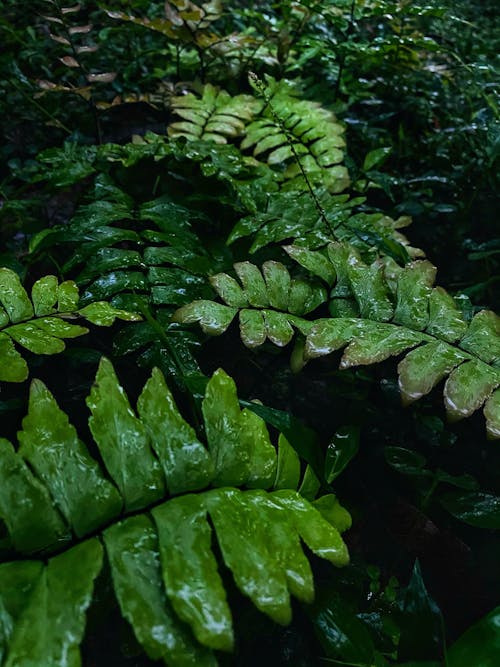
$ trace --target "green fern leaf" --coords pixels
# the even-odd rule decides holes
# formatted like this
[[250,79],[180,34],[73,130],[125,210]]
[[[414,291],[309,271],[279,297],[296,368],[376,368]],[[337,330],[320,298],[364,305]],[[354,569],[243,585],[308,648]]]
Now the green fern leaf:
[[[337,274],[337,284],[332,292],[335,301],[350,305],[355,316],[322,320],[312,328],[307,337],[304,359],[318,357],[346,347],[339,367],[345,368],[379,362],[413,348],[399,364],[399,386],[405,403],[409,403],[429,393],[436,384],[447,377],[444,389],[445,406],[450,419],[454,420],[469,416],[484,405],[489,437],[498,437],[500,421],[498,390],[500,383],[500,318],[492,312],[484,311],[477,313],[469,324],[463,318],[453,299],[441,288],[433,286],[436,270],[428,261],[417,261],[397,270],[391,286],[379,262],[367,267],[349,247],[333,244],[327,249]],[[338,303],[334,308],[339,312]]]
[[267,339],[279,346],[286,346],[294,336],[294,328],[305,334],[309,329],[310,323],[302,317],[318,308],[326,299],[326,290],[316,282],[299,279],[292,279],[286,267],[279,262],[269,261],[263,264],[262,271],[249,262],[243,262],[233,265],[241,283],[241,287],[236,280],[227,274],[218,274],[210,278],[210,282],[220,297],[228,305],[206,300],[199,300],[178,309],[173,316],[174,321],[187,324],[199,323],[203,331],[210,335],[219,335],[225,332],[239,311],[240,333],[244,344],[250,348],[261,346]]
[[139,315],[114,308],[106,302],[98,302],[89,307],[78,309],[79,298],[77,286],[73,281],[58,282],[56,276],[45,276],[34,283],[30,298],[16,273],[9,268],[0,268],[0,381],[11,382],[23,382],[29,375],[28,365],[14,344],[24,348],[35,354],[51,355],[60,353],[66,349],[64,339],[75,338],[87,334],[89,329],[66,321],[80,317],[98,326],[110,326],[116,318],[132,321],[142,319]]
[[323,190],[316,190],[316,197],[322,209],[322,215],[318,210],[318,206],[308,191],[293,190],[267,193],[264,201],[259,203],[257,209],[240,219],[233,228],[228,238],[229,245],[242,237],[252,236],[251,253],[268,245],[290,240],[297,246],[313,249],[325,246],[333,240],[349,243],[363,254],[375,258],[378,252],[393,257],[398,263],[406,263],[410,257],[414,258],[424,256],[421,250],[411,247],[406,237],[397,230],[410,222],[403,218],[395,220],[380,213],[371,214],[356,212],[356,208],[366,200],[362,197],[351,199],[347,195],[331,195]]
[[172,98],[172,107],[175,113],[184,120],[171,123],[168,129],[169,136],[174,137],[184,136],[189,140],[198,140],[211,141],[221,144],[227,143],[228,138],[234,138],[240,136],[244,133],[246,123],[252,119],[262,106],[261,102],[249,95],[238,95],[232,98],[226,91],[218,89],[210,84],[206,84],[203,89],[201,99],[190,93],[186,95]]
[[[198,298],[209,297],[210,291],[204,276],[225,266],[220,258],[215,259],[204,249],[200,238],[194,233],[191,221],[195,219],[207,222],[199,212],[180,206],[167,196],[136,204],[133,199],[102,176],[95,181],[96,201],[78,208],[76,214],[67,225],[54,227],[36,236],[31,243],[31,252],[38,258],[49,252],[57,255],[63,274],[76,275],[76,281],[82,289],[80,312],[91,322],[101,325],[111,324],[113,310],[101,303],[109,301],[113,308],[141,312],[147,321],[126,328],[115,340],[115,352],[123,355],[139,350],[138,363],[149,367],[160,365],[165,372],[173,375],[181,385],[187,375],[199,371],[191,350],[196,343],[195,338],[170,327],[169,317],[174,306],[179,306]],[[178,354],[169,353],[171,349],[179,350]]]
[[253,156],[260,158],[265,154],[268,165],[287,165],[282,176],[294,189],[298,181],[305,188],[304,175],[311,184],[324,186],[329,192],[342,192],[350,182],[346,168],[340,165],[343,159],[343,148],[346,144],[343,138],[344,128],[337,121],[333,113],[314,102],[297,98],[288,82],[277,82],[268,76],[268,82],[264,92],[266,105],[261,116],[249,124],[246,129],[246,135],[241,144],[241,150],[253,148]]
[[[347,550],[336,526],[349,527],[346,513],[334,499],[313,506],[319,483],[309,467],[301,481],[299,457],[281,435],[277,457],[263,419],[247,409],[241,410],[233,381],[220,369],[208,382],[202,409],[208,449],[181,416],[159,370],[155,369],[138,399],[136,415],[108,360],[102,359],[88,402],[91,412],[89,427],[108,475],[90,453],[46,387],[37,379],[32,383],[28,414],[24,420],[17,452],[7,440],[0,440],[0,517],[7,528],[10,548],[0,565],[0,653],[6,665],[50,665],[56,667],[80,664],[79,646],[85,632],[85,613],[93,597],[93,581],[101,574],[105,552],[119,605],[148,656],[172,667],[217,666],[214,650],[231,651],[235,644],[232,617],[212,540],[217,539],[223,561],[241,592],[274,621],[285,625],[291,621],[291,595],[309,604],[314,596],[313,577],[300,540],[319,556],[340,567],[348,562]],[[50,553],[60,551],[45,561],[32,559],[37,552]],[[93,532],[96,536],[73,545],[73,540],[84,538]],[[17,561],[4,560],[14,550]],[[225,485],[247,486],[247,491]]]
[[286,268],[278,262],[265,262],[262,273],[248,261],[234,266],[242,284],[226,274],[219,274],[211,279],[212,285],[228,306],[210,301],[196,301],[181,308],[174,315],[174,320],[187,324],[198,322],[206,333],[218,335],[225,331],[239,311],[240,332],[243,343],[250,348],[262,345],[267,339],[279,346],[288,345],[296,329],[307,337],[305,346],[297,346],[291,359],[295,372],[309,360],[345,348],[340,368],[376,363],[411,350],[399,364],[399,384],[404,403],[409,403],[429,393],[441,380],[446,379],[444,390],[445,405],[449,418],[454,420],[469,416],[484,405],[488,436],[496,439],[500,434],[500,319],[493,312],[481,311],[467,324],[452,297],[441,288],[433,286],[436,270],[428,261],[414,261],[402,268],[386,260],[367,265],[351,246],[335,243],[329,245],[326,253],[296,246],[284,247],[290,257],[331,287],[329,309],[334,317],[315,322],[303,318],[325,301],[324,289],[291,278]]
[[[5,666],[12,667],[23,665],[30,667],[41,665],[77,667],[81,662],[78,646],[83,636],[85,624],[85,613],[91,601],[94,581],[102,568],[103,548],[97,539],[91,539],[49,560],[46,565],[29,561],[10,563],[0,565],[1,596],[7,611],[6,617],[10,622],[12,629],[8,636]],[[28,588],[20,592],[12,591],[12,586],[26,577]]]

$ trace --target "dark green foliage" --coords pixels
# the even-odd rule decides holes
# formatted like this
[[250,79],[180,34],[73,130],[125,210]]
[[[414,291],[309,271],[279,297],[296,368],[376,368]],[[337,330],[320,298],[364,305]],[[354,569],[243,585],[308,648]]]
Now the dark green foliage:
[[0,666],[5,667],[151,667],[155,664],[300,667],[496,667],[498,660],[500,455],[494,441],[500,437],[500,375],[498,193],[498,4],[492,0],[425,3],[402,1],[305,0],[206,2],[202,0],[64,5],[54,0],[34,0],[27,12],[23,2],[0,0],[0,108],[4,138],[0,151],[0,555]]

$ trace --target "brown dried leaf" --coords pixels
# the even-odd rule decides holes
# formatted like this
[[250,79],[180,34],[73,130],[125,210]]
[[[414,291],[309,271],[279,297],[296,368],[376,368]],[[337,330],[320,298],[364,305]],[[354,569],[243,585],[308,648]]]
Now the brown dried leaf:
[[65,38],[61,36],[53,34],[54,33],[49,33],[50,38],[54,41],[61,44],[68,46],[70,46],[71,45],[68,39]]
[[95,52],[99,49],[98,45],[89,45],[85,46],[81,46],[76,48],[76,50],[77,54],[84,53],[91,53]]
[[92,30],[93,26],[92,24],[86,24],[88,25],[80,26],[74,26],[69,28],[68,31],[70,35],[77,34],[86,34],[90,32]]
[[104,9],[105,13],[111,18],[116,19],[123,19],[127,17],[123,12]]
[[183,26],[183,19],[179,16],[178,12],[174,10],[170,4],[167,1],[165,4],[165,14],[167,19],[175,26]]
[[41,18],[42,18],[49,22],[58,24],[63,25],[63,21],[59,18],[51,16],[42,15]]
[[88,74],[86,78],[91,83],[99,82],[103,83],[107,83],[112,82],[116,78],[117,74],[116,72],[105,72],[107,73]]
[[79,4],[69,7],[61,7],[61,13],[64,14],[69,14],[78,12],[81,8],[81,4]]
[[53,90],[57,88],[59,86],[53,82],[46,80],[42,80],[40,79],[36,81],[36,82],[39,87],[44,90]]
[[73,68],[79,68],[80,66],[77,60],[71,56],[66,56],[59,58],[60,62],[61,62],[68,67]]

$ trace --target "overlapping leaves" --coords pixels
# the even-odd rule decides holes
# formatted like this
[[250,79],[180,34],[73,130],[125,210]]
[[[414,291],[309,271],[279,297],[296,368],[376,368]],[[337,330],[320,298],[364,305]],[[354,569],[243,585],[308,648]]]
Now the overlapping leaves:
[[70,223],[45,230],[33,239],[31,245],[32,253],[40,254],[56,247],[67,258],[61,268],[63,273],[77,273],[76,280],[80,285],[86,285],[81,301],[88,303],[101,299],[113,299],[113,303],[120,305],[128,302],[124,295],[147,294],[155,305],[174,304],[178,305],[195,296],[202,280],[196,276],[205,274],[211,266],[211,258],[192,229],[190,219],[197,214],[177,204],[168,196],[145,202],[136,209],[135,201],[118,188],[97,182],[96,193],[103,191],[98,199],[90,204],[80,207]]
[[290,84],[269,78],[267,88],[263,85],[264,102],[250,95],[239,95],[232,97],[226,92],[208,84],[204,86],[200,97],[190,94],[173,98],[173,110],[185,120],[172,123],[169,128],[169,136],[183,136],[190,140],[204,139],[218,143],[226,143],[228,139],[242,137],[240,148],[244,153],[248,148],[252,150],[253,157],[267,164],[278,171],[286,189],[303,189],[307,187],[305,179],[311,184],[324,187],[330,192],[342,192],[349,183],[346,167],[340,165],[343,159],[344,130],[333,114],[318,103],[298,98]]
[[375,363],[411,350],[398,365],[399,385],[404,401],[409,403],[427,394],[443,379],[447,377],[444,389],[445,407],[450,418],[454,420],[469,416],[484,405],[488,434],[494,438],[500,437],[500,356],[500,318],[491,311],[480,311],[468,323],[452,297],[440,287],[433,287],[436,270],[428,261],[414,261],[402,269],[392,264],[377,262],[368,267],[346,246],[333,244],[328,248],[329,258],[336,270],[336,283],[331,295],[330,310],[336,317],[319,321],[308,334],[304,355],[305,360],[321,356],[346,347],[341,362],[341,368]]
[[207,300],[197,300],[179,309],[174,316],[175,321],[189,324],[198,322],[204,332],[213,335],[218,335],[226,331],[238,312],[241,337],[244,344],[250,348],[258,347],[268,339],[276,345],[281,346],[287,345],[293,337],[295,328],[305,334],[312,324],[302,317],[326,301],[327,293],[324,287],[316,281],[292,278],[288,270],[282,263],[270,260],[264,263],[261,270],[255,265],[249,262],[235,263],[234,268],[241,284],[228,274],[223,273],[212,276],[209,281],[226,305]]
[[[333,240],[347,242],[364,253],[369,252],[375,254],[380,251],[403,263],[410,257],[422,256],[422,250],[411,247],[407,239],[399,230],[412,222],[408,217],[401,217],[395,220],[381,213],[370,213],[360,212],[357,208],[365,202],[365,197],[350,198],[346,194],[332,195],[322,190],[316,191],[316,203],[308,192],[292,191],[269,192],[257,211],[243,217],[236,224],[229,235],[228,242],[232,243],[241,238],[252,237],[251,253],[269,245],[291,239],[298,245],[313,249],[324,246]],[[317,202],[322,207],[319,212]]]
[[162,34],[172,40],[195,44],[201,47],[206,47],[219,39],[216,35],[208,31],[212,23],[218,20],[222,13],[222,5],[221,0],[211,0],[198,5],[190,0],[171,0],[171,2],[165,2],[165,18],[157,17],[153,18],[139,17],[116,10],[105,10],[110,18],[133,23],[140,26]]
[[[327,253],[296,246],[285,247],[290,256],[311,274],[331,287],[329,307],[332,317],[313,322],[298,317],[311,312],[325,301],[325,292],[302,281],[293,281],[284,265],[269,261],[265,266],[274,283],[279,285],[279,296],[269,297],[269,278],[265,280],[255,266],[244,263],[234,266],[245,288],[227,275],[214,276],[211,281],[227,306],[207,301],[197,301],[182,308],[175,315],[176,320],[187,323],[199,322],[205,332],[217,335],[226,330],[239,309],[242,340],[249,347],[259,346],[268,338],[277,345],[284,346],[293,338],[293,326],[307,337],[301,363],[346,347],[341,362],[341,368],[375,363],[412,349],[398,365],[400,390],[406,404],[430,392],[435,385],[447,377],[444,389],[445,406],[450,419],[458,419],[469,416],[484,405],[488,433],[493,439],[500,436],[500,318],[491,311],[480,311],[468,323],[452,297],[439,287],[433,287],[436,270],[428,261],[413,261],[402,268],[389,258],[366,265],[352,247],[338,243],[329,244]],[[314,299],[305,296],[304,285],[313,290]],[[268,305],[291,314],[269,312]],[[295,357],[294,366],[300,366],[300,361]]]
[[[221,369],[209,381],[202,406],[207,448],[179,412],[159,370],[153,370],[133,411],[109,361],[102,360],[87,403],[91,413],[89,425],[103,464],[97,463],[42,381],[33,381],[28,412],[18,437],[20,445],[17,452],[8,440],[0,440],[0,514],[9,534],[1,546],[8,553],[13,549],[23,554],[68,549],[44,562],[37,560],[18,560],[0,564],[0,653],[6,666],[79,664],[79,646],[85,630],[85,613],[92,599],[94,580],[102,570],[104,545],[119,606],[148,655],[173,667],[218,664],[213,650],[232,650],[234,640],[231,614],[211,541],[215,535],[224,561],[239,588],[260,610],[282,625],[291,620],[290,594],[309,603],[314,594],[311,570],[300,544],[301,538],[313,552],[340,567],[348,561],[347,551],[338,531],[349,527],[349,517],[332,496],[323,498],[316,508],[303,496],[314,498],[320,485],[308,467],[299,494],[295,490],[301,479],[298,457],[281,435],[278,457],[262,419],[248,409],[240,410],[234,383]],[[101,536],[84,539],[107,525]],[[116,522],[123,513],[135,514]]]
[[261,102],[250,95],[239,95],[232,97],[225,91],[218,89],[210,84],[205,84],[201,99],[190,93],[185,95],[172,98],[171,102],[173,111],[184,120],[172,123],[168,129],[169,136],[174,137],[184,136],[189,140],[197,140],[212,141],[216,143],[226,143],[228,139],[238,137],[244,133],[246,123],[252,119],[262,106]]
[[315,102],[299,98],[291,85],[285,81],[277,82],[269,76],[264,91],[266,103],[262,114],[246,127],[246,135],[241,144],[241,150],[252,148],[254,157],[261,159],[265,156],[265,161],[271,165],[284,165],[283,177],[287,184],[286,188],[306,187],[305,178],[312,184],[324,186],[329,192],[342,192],[350,182],[346,168],[340,165],[344,156],[343,149],[345,142],[343,137],[344,129],[333,113]]
[[0,381],[13,382],[23,382],[29,375],[28,364],[16,346],[23,348],[35,354],[51,355],[61,353],[65,348],[64,340],[78,337],[88,333],[88,329],[70,320],[83,319],[100,326],[110,326],[117,318],[130,321],[142,319],[139,315],[115,308],[105,301],[96,301],[84,307],[79,308],[79,291],[74,281],[59,282],[56,276],[48,275],[36,281],[31,290],[31,298],[23,287],[17,274],[9,268],[0,268]]

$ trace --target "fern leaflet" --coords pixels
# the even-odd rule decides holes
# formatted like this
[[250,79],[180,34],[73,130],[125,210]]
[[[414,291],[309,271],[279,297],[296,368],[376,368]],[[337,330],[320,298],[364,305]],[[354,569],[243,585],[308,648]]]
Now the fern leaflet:
[[250,121],[262,107],[262,103],[250,95],[239,95],[232,98],[225,90],[220,90],[210,84],[206,84],[203,89],[202,97],[198,98],[191,93],[181,96],[174,97],[171,102],[174,112],[184,120],[172,123],[168,129],[169,136],[174,137],[184,136],[189,140],[197,140],[212,141],[220,144],[227,143],[228,138],[234,138],[240,136],[244,133],[246,122]]
[[16,273],[9,268],[0,268],[0,381],[11,382],[22,382],[27,379],[29,373],[28,364],[16,347],[19,346],[35,354],[53,355],[65,351],[65,339],[72,339],[89,333],[87,328],[67,321],[81,318],[99,326],[110,326],[117,318],[130,321],[142,319],[139,315],[115,308],[105,301],[95,302],[79,309],[79,293],[75,281],[66,281],[59,283],[56,276],[48,275],[36,281],[32,288],[30,298]]
[[263,264],[261,272],[254,264],[247,262],[236,263],[234,267],[242,286],[228,274],[222,273],[211,277],[210,282],[220,297],[227,305],[207,300],[198,300],[177,310],[173,318],[176,322],[191,324],[198,321],[204,332],[213,335],[219,335],[227,329],[239,310],[240,333],[243,342],[248,348],[259,347],[267,339],[279,346],[287,346],[294,334],[294,328],[305,334],[312,324],[302,317],[326,301],[327,295],[326,291],[321,285],[310,280],[292,279],[287,268],[281,262],[269,261]]

